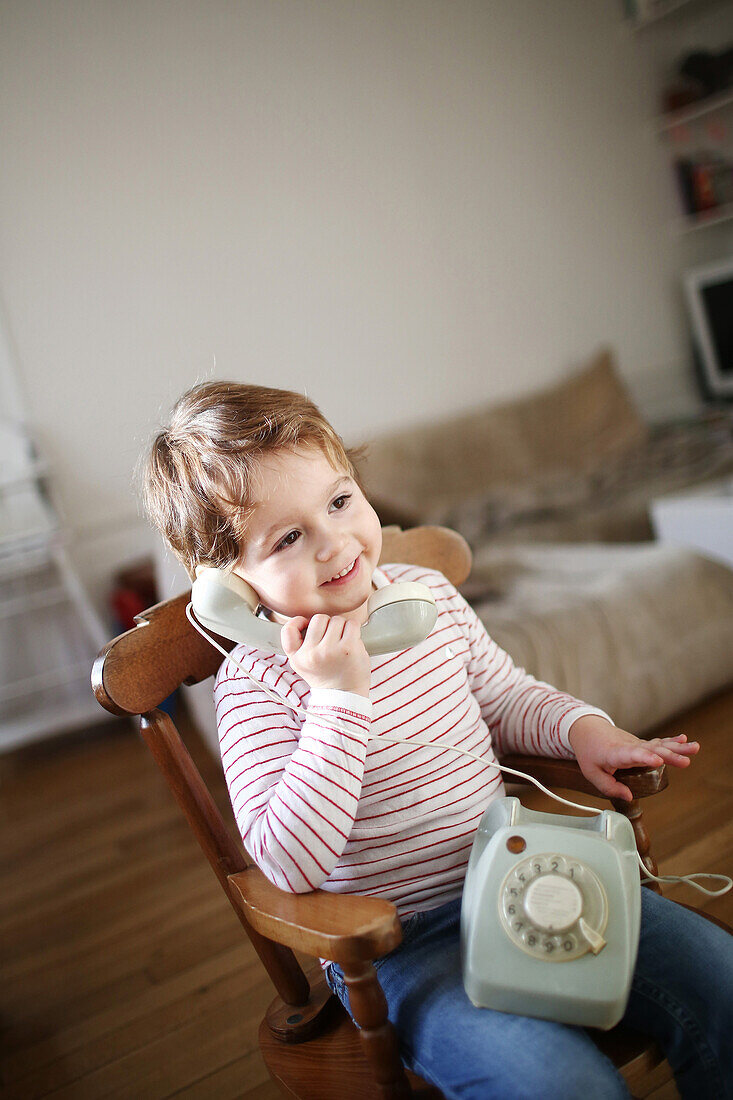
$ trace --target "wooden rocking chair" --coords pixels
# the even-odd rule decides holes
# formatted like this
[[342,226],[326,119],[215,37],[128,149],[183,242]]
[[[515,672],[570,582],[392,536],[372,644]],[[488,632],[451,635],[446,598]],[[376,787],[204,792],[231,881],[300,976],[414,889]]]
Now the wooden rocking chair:
[[[215,674],[222,658],[193,628],[185,616],[188,592],[151,608],[137,618],[138,625],[109,643],[95,661],[91,681],[99,704],[115,715],[140,716],[141,733],[278,992],[259,1028],[260,1049],[267,1068],[286,1096],[306,1100],[405,1100],[409,1097],[442,1100],[442,1093],[402,1067],[396,1034],[387,1017],[387,1006],[372,962],[401,943],[401,927],[393,904],[378,898],[336,894],[318,890],[307,894],[288,894],[277,888],[249,860],[241,844],[235,843],[170,717],[158,707],[180,684],[195,684]],[[470,549],[459,535],[442,527],[407,529],[385,528],[382,560],[408,562],[439,569],[457,586],[467,578],[471,563]],[[597,1035],[598,1043],[620,1069],[634,1095],[644,1095],[643,1078],[664,1060],[650,1040],[619,1029]],[[638,800],[667,787],[663,767],[627,770],[622,777],[635,795],[633,803],[614,802],[614,808],[630,817],[644,863],[656,874]],[[513,756],[504,762],[536,776],[547,786],[598,794],[573,761]],[[319,968],[311,985],[293,952],[336,960],[343,969],[358,1030],[326,985]]]

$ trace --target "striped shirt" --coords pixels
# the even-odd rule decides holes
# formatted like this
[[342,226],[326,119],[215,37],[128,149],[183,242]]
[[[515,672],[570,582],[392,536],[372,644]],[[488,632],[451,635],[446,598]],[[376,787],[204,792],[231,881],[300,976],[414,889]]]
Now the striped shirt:
[[[349,692],[309,688],[281,655],[269,656],[242,644],[232,654],[258,681],[284,700],[280,706],[227,659],[218,672],[214,692],[222,761],[236,820],[249,855],[273,883],[291,893],[319,889],[381,896],[394,903],[401,917],[439,905],[460,895],[472,843],[480,818],[491,800],[503,794],[502,774],[487,764],[508,751],[572,758],[567,731],[581,714],[607,715],[531,677],[491,640],[470,606],[441,574],[418,566],[391,564],[374,572],[376,587],[405,580],[428,584],[438,607],[437,622],[427,640],[408,650],[372,658],[370,699]],[[379,736],[430,741],[436,748],[387,743]],[[480,762],[450,750],[450,744],[477,754]],[[307,715],[287,709],[287,700],[307,708]]]

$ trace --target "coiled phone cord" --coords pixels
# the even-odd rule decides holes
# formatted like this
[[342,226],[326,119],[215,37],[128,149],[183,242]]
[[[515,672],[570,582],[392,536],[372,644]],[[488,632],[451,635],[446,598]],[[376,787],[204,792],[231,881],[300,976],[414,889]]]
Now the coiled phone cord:
[[[602,810],[566,799],[550,790],[534,777],[523,772],[484,758],[467,750],[438,741],[432,742],[413,739],[388,737],[378,734],[371,734],[374,738],[390,743],[398,743],[414,746],[449,749],[502,772],[519,777],[531,783],[551,798],[560,803],[594,815],[601,814]],[[710,897],[722,896],[733,888],[733,880],[726,875],[715,873],[692,873],[688,875],[654,875],[646,868],[637,850],[636,857],[644,877],[643,881],[654,881],[660,883],[685,883]],[[273,701],[293,711],[307,715],[307,708],[287,701],[258,680],[224,649],[196,620],[191,603],[186,606],[186,614],[193,627],[212,644],[215,648]],[[721,880],[725,885],[715,890],[704,887],[696,880],[702,878]]]

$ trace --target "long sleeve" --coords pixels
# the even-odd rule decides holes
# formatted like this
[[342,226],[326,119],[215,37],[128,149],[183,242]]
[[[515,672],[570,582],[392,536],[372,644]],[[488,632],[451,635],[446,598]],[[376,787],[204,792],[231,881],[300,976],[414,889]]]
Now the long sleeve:
[[612,723],[612,719],[603,711],[536,679],[514,663],[509,655],[491,639],[475,612],[459,594],[455,593],[451,603],[453,614],[460,620],[469,644],[467,671],[470,689],[479,704],[482,717],[490,729],[497,755],[514,752],[523,754],[570,758],[574,755],[568,739],[569,728],[581,715],[595,714]]
[[[244,844],[256,863],[273,883],[291,892],[303,892],[317,888],[328,878],[342,854],[354,822],[361,791],[371,716],[371,703],[360,696],[340,691],[312,691],[308,699],[307,718],[279,704],[226,661],[216,680],[215,698],[222,762],[235,815]],[[240,649],[236,655],[244,667],[251,666],[255,679],[265,683],[284,698],[301,698],[281,658],[265,658]]]

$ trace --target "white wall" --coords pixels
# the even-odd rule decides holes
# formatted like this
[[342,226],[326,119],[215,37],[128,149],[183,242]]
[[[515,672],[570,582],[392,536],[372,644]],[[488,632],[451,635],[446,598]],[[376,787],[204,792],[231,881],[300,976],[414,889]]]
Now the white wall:
[[130,484],[133,464],[150,433],[185,387],[211,374],[307,390],[351,442],[381,428],[524,392],[583,362],[602,342],[615,346],[623,373],[649,414],[694,404],[675,276],[688,257],[667,230],[671,211],[665,157],[647,122],[657,93],[645,42],[621,24],[618,0],[255,0],[5,0],[0,9],[0,292],[33,423],[51,460],[78,561],[99,600],[112,567],[148,549],[152,538],[138,515]]

